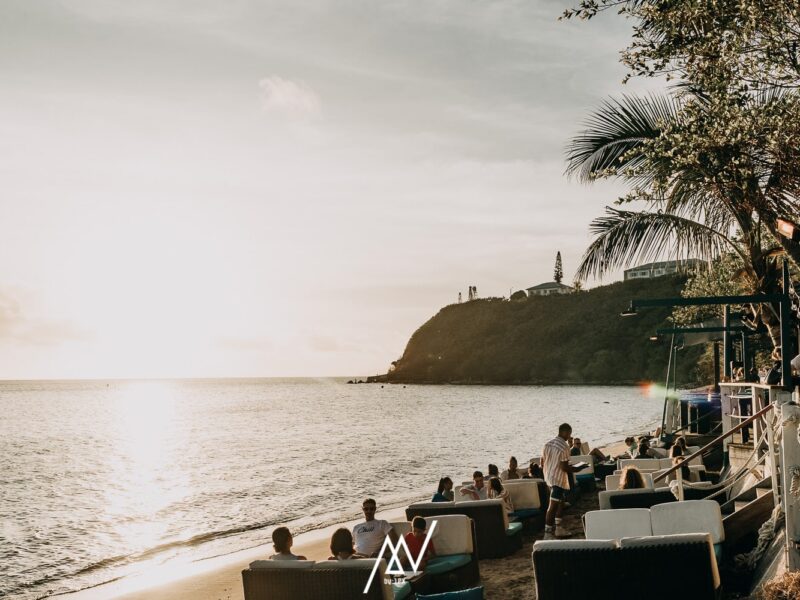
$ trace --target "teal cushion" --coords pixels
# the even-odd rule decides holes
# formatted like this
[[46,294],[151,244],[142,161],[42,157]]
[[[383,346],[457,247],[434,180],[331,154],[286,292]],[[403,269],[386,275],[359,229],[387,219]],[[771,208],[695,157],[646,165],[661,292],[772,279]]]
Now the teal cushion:
[[469,563],[472,559],[471,555],[467,554],[456,554],[454,555],[437,556],[429,560],[425,569],[425,573],[432,575],[437,575],[449,572],[453,570]]
[[416,595],[417,600],[484,600],[483,590],[483,586],[457,591],[430,595]]
[[521,519],[525,519],[540,515],[542,510],[534,508],[528,509],[521,509],[510,513],[510,517]]
[[412,594],[412,589],[411,584],[407,582],[392,584],[393,594],[394,600],[403,600],[410,597]]
[[579,481],[586,481],[590,480],[594,481],[595,478],[593,473],[590,473],[586,474],[579,474],[575,476],[576,480]]
[[511,522],[505,532],[507,536],[511,536],[515,535],[521,531],[523,526],[522,522]]
[[723,553],[722,543],[717,543],[719,544],[714,544],[713,549],[714,547],[714,553],[718,564],[722,563]]

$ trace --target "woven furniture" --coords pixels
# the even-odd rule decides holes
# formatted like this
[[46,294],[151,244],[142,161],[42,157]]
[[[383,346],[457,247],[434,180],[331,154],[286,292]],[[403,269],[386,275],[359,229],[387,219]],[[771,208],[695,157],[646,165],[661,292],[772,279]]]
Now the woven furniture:
[[[312,561],[257,561],[251,564],[251,568],[242,571],[245,600],[304,600],[308,599],[331,600],[352,600],[356,598],[367,600],[396,600],[409,597],[410,588],[405,587],[396,594],[391,585],[385,583],[386,560],[382,560],[379,568],[367,593],[364,590],[375,563],[375,559],[359,559],[346,561],[327,561],[316,563]],[[303,562],[312,564],[299,568],[285,563]]]
[[415,503],[406,508],[406,518],[410,521],[416,516],[421,516],[426,518],[438,515],[446,515],[459,514],[467,516],[474,521],[477,544],[477,554],[480,559],[489,558],[500,558],[514,553],[522,547],[522,523],[509,523],[501,500],[481,500],[455,503],[447,502],[431,503],[427,502]]
[[709,533],[693,533],[676,535],[623,538],[618,543],[614,540],[556,540],[535,542],[532,555],[537,600],[562,600],[566,598],[605,598],[617,600],[673,600],[678,597],[696,600],[717,600],[721,594],[720,578]]

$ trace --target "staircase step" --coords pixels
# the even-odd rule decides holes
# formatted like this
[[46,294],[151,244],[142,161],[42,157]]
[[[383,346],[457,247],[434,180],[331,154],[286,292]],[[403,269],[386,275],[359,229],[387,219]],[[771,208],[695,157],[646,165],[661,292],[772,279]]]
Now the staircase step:
[[737,500],[734,502],[735,510],[735,511],[739,511],[750,503],[747,501]]
[[772,491],[771,488],[765,488],[757,487],[755,488],[757,497],[759,498],[765,495],[770,493]]

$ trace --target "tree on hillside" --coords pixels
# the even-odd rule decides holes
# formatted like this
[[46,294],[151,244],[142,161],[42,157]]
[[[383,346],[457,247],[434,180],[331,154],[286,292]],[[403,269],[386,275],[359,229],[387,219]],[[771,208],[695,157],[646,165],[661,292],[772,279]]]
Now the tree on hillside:
[[[607,102],[587,121],[587,129],[572,140],[568,147],[568,171],[588,183],[600,178],[618,178],[631,185],[631,192],[617,204],[643,200],[646,210],[626,210],[607,207],[606,215],[591,222],[594,238],[579,264],[578,275],[581,279],[666,254],[675,258],[698,257],[709,261],[729,251],[739,259],[745,286],[751,293],[778,291],[779,271],[774,256],[786,239],[774,234],[777,216],[788,216],[796,221],[800,213],[800,203],[795,185],[799,174],[788,172],[797,168],[784,163],[784,157],[799,152],[794,142],[800,135],[800,97],[795,94],[764,95],[750,100],[725,112],[719,101],[697,91],[683,89],[669,96],[629,97]],[[780,136],[761,118],[772,111],[795,115],[795,138]],[[755,304],[753,309],[770,329],[775,344],[778,340],[776,307]],[[720,114],[736,114],[735,137],[728,129],[732,124],[720,121]]]
[[563,278],[563,272],[562,261],[560,251],[557,252],[554,270],[554,281],[560,284]]

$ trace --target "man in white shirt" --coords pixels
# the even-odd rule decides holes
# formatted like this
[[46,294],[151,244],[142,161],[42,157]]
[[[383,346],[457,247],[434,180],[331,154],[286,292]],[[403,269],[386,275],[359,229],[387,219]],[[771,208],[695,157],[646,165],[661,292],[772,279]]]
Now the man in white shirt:
[[487,499],[487,489],[484,484],[484,477],[481,471],[475,471],[473,474],[473,484],[468,486],[463,487],[460,491],[461,495],[469,495],[474,500],[483,500]]
[[369,498],[362,503],[362,507],[365,517],[365,522],[356,525],[353,529],[353,535],[356,552],[368,557],[377,557],[383,545],[386,536],[389,536],[394,545],[398,542],[397,536],[392,527],[386,520],[379,520],[375,519],[376,507],[376,500]]
[[566,495],[569,488],[569,476],[574,470],[569,463],[569,446],[567,442],[571,435],[572,429],[569,424],[564,423],[559,426],[558,436],[546,443],[543,449],[541,461],[545,480],[550,489],[550,500],[545,519],[545,530],[544,539],[551,539],[555,537],[568,537],[568,533],[561,526],[561,516]]

